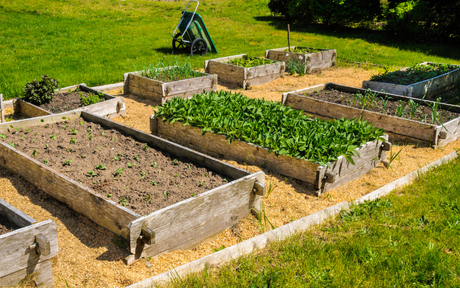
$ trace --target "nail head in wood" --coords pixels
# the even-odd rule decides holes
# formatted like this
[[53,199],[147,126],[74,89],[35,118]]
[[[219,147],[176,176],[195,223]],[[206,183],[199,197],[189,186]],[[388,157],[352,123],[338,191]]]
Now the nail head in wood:
[[333,183],[335,182],[337,177],[336,173],[330,172],[326,172],[325,175],[325,181],[328,183]]
[[143,243],[148,244],[146,245],[151,245],[155,243],[155,232],[148,228],[143,228],[141,231],[141,237],[140,237]]
[[390,151],[390,150],[392,146],[392,144],[390,142],[386,141],[382,143],[382,147],[381,145],[383,151]]
[[256,195],[265,196],[266,194],[266,190],[267,190],[265,185],[258,182],[255,182],[254,187],[255,193]]
[[41,254],[43,256],[47,256],[51,254],[51,249],[50,242],[44,235],[40,234],[39,234],[35,236],[36,248],[37,253]]

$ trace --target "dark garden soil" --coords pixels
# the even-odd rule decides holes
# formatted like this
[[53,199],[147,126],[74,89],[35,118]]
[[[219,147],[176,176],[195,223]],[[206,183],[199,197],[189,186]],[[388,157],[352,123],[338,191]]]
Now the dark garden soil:
[[[83,107],[82,102],[81,104],[80,96],[87,97],[90,93],[82,91],[76,91],[69,93],[56,93],[53,97],[52,102],[39,105],[39,107],[43,109],[51,112],[55,114],[73,110],[79,108]],[[105,98],[102,99],[105,100]]]
[[12,231],[20,228],[15,224],[11,222],[5,217],[2,215],[0,215],[0,235],[5,234]]
[[[390,115],[432,124],[440,125],[440,123],[445,123],[460,116],[460,113],[439,109],[435,110],[439,113],[439,121],[433,121],[433,108],[426,106],[420,105],[411,116],[410,104],[405,105],[404,109],[401,108],[405,102],[393,101],[390,99],[384,109],[384,104],[385,94],[380,94],[372,100],[365,106],[365,110],[381,113],[386,115]],[[304,94],[306,96],[334,103],[361,109],[363,108],[363,101],[360,97],[354,95],[363,95],[339,91],[334,89],[326,89]]]
[[15,130],[11,129],[2,140],[68,177],[92,189],[100,195],[130,209],[138,214],[145,215],[225,184],[232,180],[191,162],[187,158],[177,157],[164,151],[157,150],[137,141],[132,138],[112,129],[106,129],[98,124],[87,122],[80,118],[79,120],[61,122],[43,126],[39,126]]

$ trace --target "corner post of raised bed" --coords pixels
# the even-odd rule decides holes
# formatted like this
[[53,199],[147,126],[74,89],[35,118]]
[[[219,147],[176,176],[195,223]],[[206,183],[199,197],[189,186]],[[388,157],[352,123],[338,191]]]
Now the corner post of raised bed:
[[123,90],[124,88],[123,92],[125,95],[129,94],[129,76],[130,72],[126,73],[124,73],[124,78],[123,85],[124,83]]
[[158,123],[159,119],[157,118],[155,118],[155,114],[152,114],[150,117],[150,128],[151,134],[156,135],[158,134]]
[[4,112],[3,97],[3,96],[4,95],[0,94],[0,107],[1,119],[1,123],[3,123],[5,121]]

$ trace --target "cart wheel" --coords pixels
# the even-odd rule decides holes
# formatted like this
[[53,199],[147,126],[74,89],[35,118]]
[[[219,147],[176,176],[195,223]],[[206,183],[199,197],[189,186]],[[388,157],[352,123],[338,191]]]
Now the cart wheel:
[[205,39],[198,38],[200,39],[196,39],[192,42],[191,49],[191,55],[199,55],[204,56],[208,52],[208,48],[206,42],[203,40]]
[[179,33],[175,35],[172,41],[173,52],[175,52],[181,49],[187,48],[184,42],[182,40],[181,33]]

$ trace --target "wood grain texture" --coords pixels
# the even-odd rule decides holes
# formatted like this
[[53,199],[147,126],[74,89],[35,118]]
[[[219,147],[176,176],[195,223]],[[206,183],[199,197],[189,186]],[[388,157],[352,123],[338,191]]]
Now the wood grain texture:
[[[52,258],[57,255],[58,249],[57,226],[55,222],[51,220],[47,220],[39,223],[24,227],[2,235],[0,235],[0,277],[5,276],[28,267],[32,267],[39,263]],[[31,249],[28,247],[36,242],[36,235],[41,234],[48,239],[50,243],[51,253],[46,256],[38,254],[35,249]]]
[[[460,136],[460,118],[457,118],[436,127],[437,133],[437,140],[434,144],[440,147],[444,146],[451,142],[456,141]],[[443,131],[447,133],[447,137],[444,139],[440,139],[439,134],[442,130]]]
[[[266,50],[265,57],[272,60],[283,61],[286,63],[292,60],[303,62],[305,66],[305,70],[304,73],[310,73],[314,69],[326,69],[331,67],[335,65],[337,53],[335,49],[315,49],[320,51],[312,53],[302,53],[288,52],[284,51],[289,47],[285,47],[281,48]],[[297,46],[292,46],[291,49],[293,49]],[[307,48],[305,47],[297,47],[300,48]],[[308,49],[314,49],[313,47]]]
[[2,215],[8,219],[11,222],[19,226],[19,227],[23,227],[31,225],[37,222],[35,220],[16,208],[12,206],[5,201],[1,199],[0,200],[0,215]]
[[[137,256],[136,258],[148,255],[155,255],[159,253],[176,249],[188,247],[198,244],[202,240],[212,236],[230,227],[236,223],[249,213],[253,205],[255,195],[253,191],[256,180],[256,175],[252,174],[193,197],[152,213],[136,220],[131,223],[129,229],[129,251]],[[139,243],[138,239],[143,228],[149,228],[155,232],[155,244],[138,247]],[[213,224],[208,223],[215,219]],[[139,253],[144,250],[143,254]],[[203,229],[199,229],[202,225]]]
[[[32,277],[32,281],[40,288],[50,288],[54,287],[53,280],[53,272],[51,263],[50,259],[37,264],[15,272],[0,278],[0,287],[10,287],[21,283],[27,276]],[[18,287],[22,287],[21,285]]]
[[0,165],[12,172],[21,175],[24,179],[53,197],[62,202],[67,204],[70,208],[87,217],[96,223],[105,228],[124,237],[127,237],[127,225],[133,220],[139,217],[139,215],[121,206],[116,205],[116,203],[98,195],[92,190],[65,176],[4,143],[0,143]]
[[362,87],[366,89],[370,89],[376,91],[384,91],[387,93],[396,94],[411,97],[413,97],[412,93],[413,87],[408,85],[401,85],[397,84],[387,83],[372,81],[363,81]]
[[[349,93],[365,93],[367,89],[362,89],[331,83],[327,83],[283,94],[283,104],[299,110],[304,110],[305,113],[324,118],[337,119],[344,117],[349,119],[363,117],[363,119],[372,123],[377,127],[383,129],[387,132],[408,137],[432,142],[436,146],[443,146],[453,141],[460,135],[460,131],[457,131],[457,124],[448,124],[455,126],[452,130],[451,136],[447,139],[441,140],[436,138],[436,131],[440,129],[435,125],[390,115],[386,115],[379,113],[360,109],[313,98],[302,95],[305,93],[310,93],[330,88]],[[396,101],[400,100],[405,101],[411,100],[422,105],[433,105],[434,101],[424,100],[387,93],[386,95]],[[460,106],[448,104],[440,104],[442,109],[448,110],[454,112],[460,112]]]
[[7,129],[14,128],[26,127],[38,125],[45,125],[63,121],[63,118],[73,120],[77,119],[81,116],[81,111],[70,111],[72,112],[67,112],[56,115],[56,114],[45,116],[20,120],[12,122],[8,122],[0,124],[0,132],[5,132]]
[[28,117],[38,117],[43,116],[52,115],[52,113],[32,104],[23,100],[23,98],[19,98],[14,101],[14,110],[15,112]]

